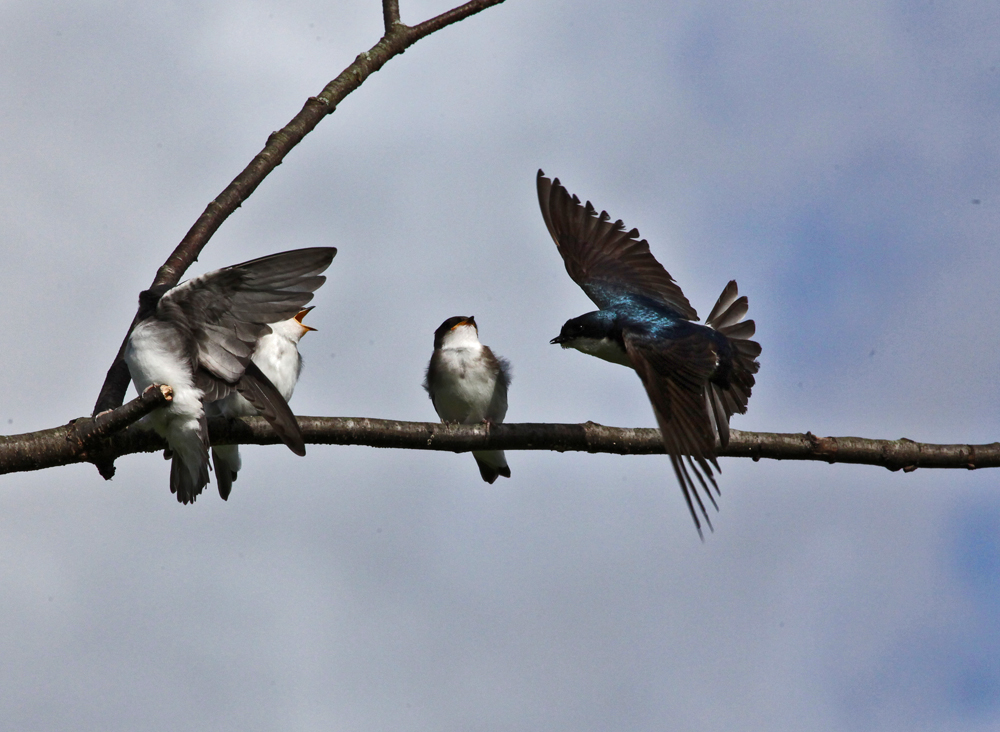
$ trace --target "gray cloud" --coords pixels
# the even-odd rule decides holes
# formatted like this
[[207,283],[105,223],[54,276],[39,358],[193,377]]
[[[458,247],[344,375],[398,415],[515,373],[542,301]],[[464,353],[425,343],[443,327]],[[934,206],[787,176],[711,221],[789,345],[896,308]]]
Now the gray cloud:
[[[193,507],[179,507],[168,492],[166,464],[155,455],[125,457],[110,484],[85,465],[4,478],[0,498],[0,716],[16,729],[604,729],[985,730],[997,726],[997,503],[991,471],[898,474],[865,467],[723,461],[723,500],[714,535],[699,543],[665,459],[511,452],[512,479],[487,487],[464,456],[313,446],[304,460],[279,447],[245,449],[246,466],[228,504],[208,493]],[[484,341],[515,364],[509,421],[585,421],[652,427],[654,418],[637,379],[626,370],[547,345],[564,320],[592,307],[566,274],[538,216],[533,183],[538,166],[642,233],[703,316],[730,277],[748,294],[764,350],[758,388],[737,428],[989,443],[997,438],[995,234],[1000,218],[997,117],[1000,83],[995,4],[704,4],[506,3],[423,41],[369,80],[309,137],[218,232],[192,274],[287,248],[333,244],[341,249],[309,320],[320,330],[302,341],[307,365],[292,405],[298,413],[434,419],[420,384],[436,326],[450,314],[475,314]],[[0,215],[7,246],[0,301],[0,424],[9,434],[52,426],[89,411],[142,288],[200,212],[284,122],[381,33],[378,4],[301,2],[146,6],[8,2],[1,11]],[[402,2],[410,23],[445,6]]]

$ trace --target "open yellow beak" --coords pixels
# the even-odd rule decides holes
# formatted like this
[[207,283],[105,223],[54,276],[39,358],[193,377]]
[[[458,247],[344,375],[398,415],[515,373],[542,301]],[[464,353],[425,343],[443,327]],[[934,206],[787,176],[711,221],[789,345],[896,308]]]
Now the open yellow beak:
[[310,326],[304,324],[302,321],[306,314],[308,314],[316,306],[311,306],[304,309],[294,316],[294,318],[300,325],[305,331],[315,331],[316,329]]

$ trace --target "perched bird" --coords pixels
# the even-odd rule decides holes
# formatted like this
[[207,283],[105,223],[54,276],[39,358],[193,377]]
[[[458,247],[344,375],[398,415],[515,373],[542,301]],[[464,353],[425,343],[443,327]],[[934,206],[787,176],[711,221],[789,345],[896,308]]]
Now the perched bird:
[[753,320],[741,321],[749,309],[746,296],[739,297],[736,282],[730,280],[704,325],[695,322],[699,318],[677,284],[652,254],[636,228],[627,232],[621,220],[612,223],[606,211],[598,215],[589,201],[585,206],[556,180],[549,180],[539,169],[537,187],[542,215],[565,263],[568,274],[600,309],[567,321],[551,342],[635,369],[649,396],[665,445],[699,535],[703,535],[698,513],[712,529],[710,519],[697,485],[718,510],[711,488],[720,493],[711,466],[720,471],[715,455],[718,445],[728,445],[730,415],[745,412],[758,369],[759,344],[749,339],[756,332]]
[[[427,368],[424,385],[436,411],[443,422],[466,424],[501,424],[507,412],[507,393],[510,380],[510,366],[506,359],[494,355],[490,348],[480,343],[474,317],[455,316],[446,320],[435,331],[434,350]],[[491,484],[500,476],[511,476],[503,451],[473,451],[483,480]]]
[[[315,329],[301,322],[305,315],[314,308],[308,307],[293,317],[270,325],[270,332],[259,338],[253,351],[252,360],[275,387],[286,402],[290,401],[302,369],[302,360],[298,350],[298,343],[304,334]],[[241,467],[241,460],[238,445],[217,445],[212,447],[212,456],[219,493],[223,500],[228,500],[234,482]],[[218,416],[230,417],[253,416],[258,415],[258,410],[236,391],[220,400],[204,404],[208,418]]]
[[244,396],[268,421],[291,451],[304,456],[305,446],[298,424],[281,393],[251,358],[258,340],[272,330],[269,324],[286,320],[302,310],[326,279],[322,274],[337,253],[335,248],[309,248],[275,254],[208,273],[172,287],[158,287],[140,293],[138,323],[131,333],[123,356],[139,393],[153,382],[173,387],[173,402],[143,418],[167,441],[172,458],[170,487],[181,503],[193,502],[209,481],[208,434],[203,403],[222,399],[235,391]]

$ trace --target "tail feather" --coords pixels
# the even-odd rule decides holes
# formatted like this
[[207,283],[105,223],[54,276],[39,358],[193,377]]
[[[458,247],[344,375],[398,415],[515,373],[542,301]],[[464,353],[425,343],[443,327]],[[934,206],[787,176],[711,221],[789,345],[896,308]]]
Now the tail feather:
[[761,348],[760,344],[754,341],[746,340],[736,340],[732,342],[732,344],[742,356],[752,361],[758,357],[761,352]]
[[[755,334],[755,322],[752,320],[748,320],[717,328],[718,331],[730,339],[746,341]],[[740,299],[745,300],[745,298]]]
[[207,458],[204,462],[194,463],[189,463],[180,455],[175,453],[171,463],[170,484],[171,492],[176,494],[178,502],[185,504],[194,503],[197,497],[202,491],[209,481],[209,474]]
[[223,500],[227,501],[232,489],[232,484],[236,481],[238,473],[241,467],[241,459],[238,445],[220,445],[212,447],[212,456],[216,477],[216,481],[220,496]]
[[731,280],[724,289],[706,321],[709,326],[715,328],[719,327],[718,322],[722,316],[736,300],[738,296],[738,288],[735,280]]
[[207,424],[203,412],[198,422],[200,434],[196,431],[185,432],[177,431],[173,433],[170,481],[171,492],[176,494],[178,501],[183,504],[193,503],[209,481],[209,470],[207,432]]
[[756,333],[754,320],[741,320],[748,312],[748,301],[746,296],[739,296],[737,284],[734,279],[726,285],[706,323],[727,339],[731,347],[731,365],[718,382],[711,382],[708,399],[722,446],[727,446],[729,438],[728,420],[735,413],[745,413],[759,367],[757,359],[761,352],[761,345],[749,339]]
[[483,480],[489,484],[493,484],[499,475],[510,479],[511,473],[503,451],[474,451],[473,453],[480,471]]
[[208,484],[208,452],[207,445],[201,445],[201,450],[175,449],[170,460],[170,492],[176,494],[178,503],[193,503]]

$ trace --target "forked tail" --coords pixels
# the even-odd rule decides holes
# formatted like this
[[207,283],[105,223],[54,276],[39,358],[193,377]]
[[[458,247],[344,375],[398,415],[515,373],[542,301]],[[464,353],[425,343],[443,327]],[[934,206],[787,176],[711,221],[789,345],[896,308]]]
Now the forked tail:
[[727,446],[729,439],[729,419],[733,413],[745,414],[759,364],[756,360],[762,350],[760,344],[750,339],[756,333],[754,320],[741,320],[748,313],[748,301],[746,296],[739,296],[737,284],[734,279],[727,284],[705,323],[727,339],[731,352],[728,364],[721,363],[717,376],[712,379],[707,395],[711,413],[715,422],[722,447]]

